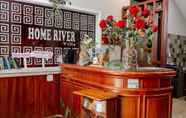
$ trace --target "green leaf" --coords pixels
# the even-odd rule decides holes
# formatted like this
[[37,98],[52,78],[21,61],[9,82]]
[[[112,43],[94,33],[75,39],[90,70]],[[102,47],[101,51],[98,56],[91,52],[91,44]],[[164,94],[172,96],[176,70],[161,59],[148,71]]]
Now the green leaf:
[[79,118],[79,116],[77,112],[76,114],[76,118]]
[[60,106],[63,108],[65,108],[65,105],[63,99],[61,99],[60,102]]
[[65,118],[68,118],[69,112],[69,107],[67,105],[65,112]]

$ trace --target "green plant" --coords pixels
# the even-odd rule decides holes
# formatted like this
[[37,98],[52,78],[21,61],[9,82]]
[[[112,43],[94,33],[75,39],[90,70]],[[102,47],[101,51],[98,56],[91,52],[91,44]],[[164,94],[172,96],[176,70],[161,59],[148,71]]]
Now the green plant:
[[131,2],[131,4],[134,4],[138,2],[135,0],[130,0]]
[[64,116],[64,118],[79,118],[79,117],[78,113],[75,113],[71,110],[73,109],[66,105],[65,104],[63,100],[63,99],[60,100],[60,105],[63,110],[65,111]]

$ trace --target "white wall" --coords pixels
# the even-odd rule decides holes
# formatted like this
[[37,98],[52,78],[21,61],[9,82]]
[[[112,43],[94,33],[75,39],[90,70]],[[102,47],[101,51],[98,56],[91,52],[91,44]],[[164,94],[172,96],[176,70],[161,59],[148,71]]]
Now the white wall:
[[178,6],[176,4],[174,0],[169,0],[169,9],[168,14],[169,12],[168,17],[168,33],[171,33],[181,35],[186,36],[186,20],[180,11]]
[[[129,3],[128,1],[130,0],[71,0],[73,6],[79,7],[81,8],[85,8],[97,11],[100,11],[101,13],[101,17],[104,18],[109,15],[113,15],[117,19],[121,18],[121,10],[123,6],[128,4]],[[47,3],[50,1],[48,0],[29,0],[32,1],[37,1]]]

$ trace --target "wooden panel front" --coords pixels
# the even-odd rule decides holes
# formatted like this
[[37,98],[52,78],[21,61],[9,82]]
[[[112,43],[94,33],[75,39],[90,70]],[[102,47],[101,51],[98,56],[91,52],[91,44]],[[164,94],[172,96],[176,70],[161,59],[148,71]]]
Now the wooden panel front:
[[173,112],[171,110],[171,104],[169,103],[172,103],[172,99],[170,93],[169,94],[161,95],[157,95],[147,96],[145,100],[146,100],[145,104],[146,108],[146,118],[171,118],[171,114],[169,113]]
[[141,105],[140,100],[140,96],[124,96],[126,97],[121,97],[121,118],[142,118],[140,117],[141,111],[140,112],[141,107],[140,109]]
[[45,76],[22,77],[2,78],[0,78],[0,117],[3,118],[42,118],[59,113],[59,99],[58,88],[59,74],[54,77],[56,79],[52,82],[47,82],[46,80],[46,76]]
[[[75,91],[88,88],[95,89],[99,89],[103,91],[111,91],[119,95],[118,108],[116,113],[120,115],[116,118],[170,118],[171,112],[171,103],[172,105],[171,96],[172,88],[170,84],[170,80],[168,78],[176,75],[175,71],[163,69],[147,70],[143,70],[136,72],[116,71],[108,70],[103,68],[83,67],[76,65],[63,64],[62,67],[63,73],[61,77],[61,82],[62,84],[61,89],[62,93],[61,94],[61,98],[64,99],[66,105],[71,106],[75,105],[78,106],[80,102],[79,99],[75,100],[73,98],[72,93]],[[128,88],[128,80],[131,79],[139,80],[139,88]],[[76,107],[75,111],[80,111],[80,107]],[[160,112],[163,116],[158,117]],[[111,110],[111,114],[116,112]]]

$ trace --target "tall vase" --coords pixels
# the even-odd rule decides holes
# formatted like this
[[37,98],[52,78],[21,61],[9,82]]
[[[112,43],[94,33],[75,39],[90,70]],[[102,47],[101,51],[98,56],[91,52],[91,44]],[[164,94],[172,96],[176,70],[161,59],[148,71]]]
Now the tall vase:
[[126,47],[123,51],[122,61],[123,65],[125,71],[137,71],[138,66],[137,55],[137,50],[135,48],[135,44],[133,40],[132,39],[128,39],[127,41],[126,39]]

